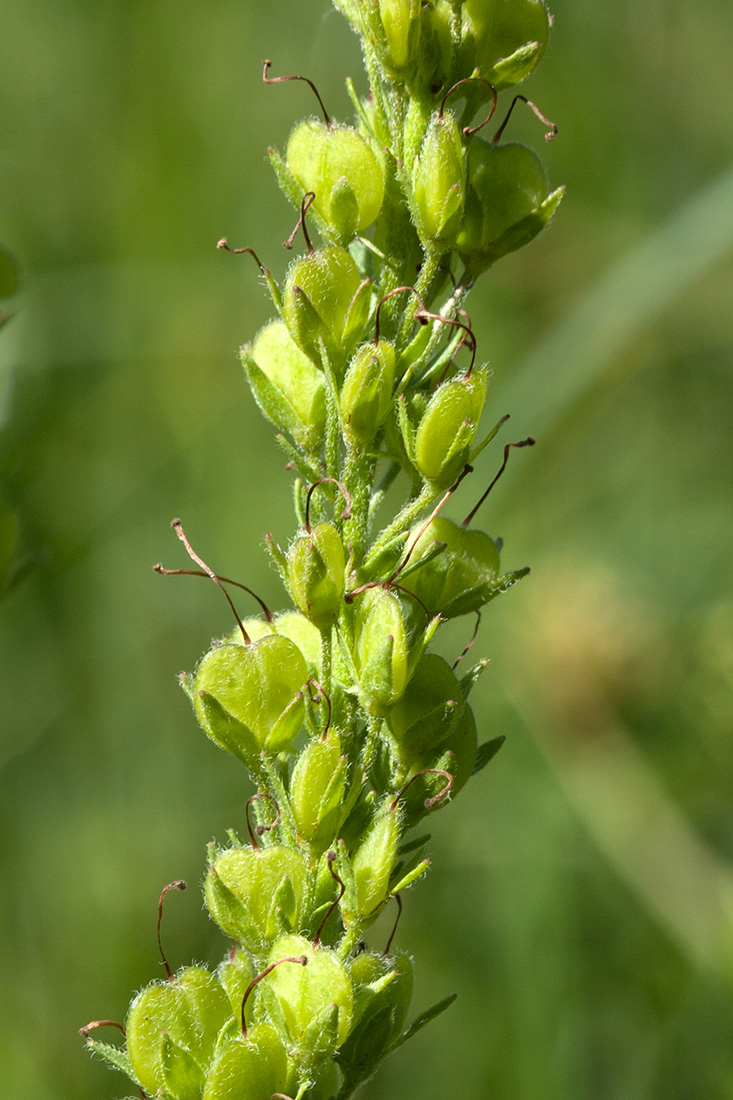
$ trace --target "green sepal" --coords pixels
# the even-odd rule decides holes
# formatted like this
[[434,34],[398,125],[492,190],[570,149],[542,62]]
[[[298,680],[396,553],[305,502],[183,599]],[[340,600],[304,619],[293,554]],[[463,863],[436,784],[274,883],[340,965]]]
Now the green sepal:
[[308,873],[304,859],[297,851],[277,845],[264,849],[238,848],[225,850],[211,864],[205,880],[205,902],[212,918],[226,934],[256,954],[262,953],[284,930],[298,930],[306,911]]
[[450,995],[434,1005],[416,1018],[408,1028],[397,1040],[392,1046],[393,1051],[406,1042],[450,1007],[457,997],[457,992]]
[[86,1042],[87,1048],[101,1057],[108,1063],[128,1076],[137,1086],[141,1087],[133,1069],[128,1053],[126,1049],[109,1044],[87,1037]]
[[190,696],[194,706],[199,723],[209,738],[221,748],[229,752],[242,762],[252,771],[257,771],[258,745],[251,731],[244,725],[229,714],[214,696],[203,690],[194,689]]
[[205,1081],[204,1070],[186,1049],[174,1041],[168,1034],[164,1033],[161,1037],[161,1061],[166,1091],[176,1097],[198,1097],[201,1093]]
[[395,895],[407,888],[420,878],[427,873],[431,865],[431,861],[428,857],[415,862],[405,870],[400,875],[395,881],[390,883],[389,890],[390,896]]
[[459,681],[461,690],[464,700],[467,700],[471,692],[481,676],[490,663],[490,658],[481,658]]
[[479,746],[476,753],[475,760],[471,774],[475,775],[482,771],[498,752],[506,741],[506,735],[501,735],[483,743]]

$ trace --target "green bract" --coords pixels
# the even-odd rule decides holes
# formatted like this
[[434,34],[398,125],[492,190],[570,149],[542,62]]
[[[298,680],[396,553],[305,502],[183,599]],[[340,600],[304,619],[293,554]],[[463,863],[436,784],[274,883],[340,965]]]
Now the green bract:
[[468,178],[469,182],[464,221],[455,244],[463,261],[474,276],[484,271],[504,255],[526,245],[541,231],[551,218],[564,193],[562,188],[550,193],[544,168],[536,154],[520,144],[492,145],[475,138],[469,156]]
[[286,156],[287,164],[305,192],[314,192],[313,208],[334,230],[338,237],[345,243],[372,224],[379,215],[384,196],[384,171],[381,159],[370,143],[353,128],[337,125],[327,126],[318,120],[306,120],[298,125],[290,134]]
[[301,690],[308,676],[305,660],[295,644],[283,636],[269,635],[250,645],[222,645],[210,650],[198,666],[193,686],[195,711],[202,727],[212,740],[236,755],[246,757],[261,750],[275,753],[288,749],[302,727],[305,706]]
[[340,367],[363,334],[369,313],[370,299],[370,282],[362,277],[356,264],[349,253],[341,247],[330,246],[294,261],[288,272],[283,299],[283,317],[293,340],[316,365],[321,364],[321,343],[334,366]]
[[323,442],[326,419],[325,391],[322,374],[295,344],[282,321],[274,321],[260,330],[251,346],[247,345],[241,349],[240,354],[252,392],[265,415],[280,429],[289,433],[306,452],[319,453]]

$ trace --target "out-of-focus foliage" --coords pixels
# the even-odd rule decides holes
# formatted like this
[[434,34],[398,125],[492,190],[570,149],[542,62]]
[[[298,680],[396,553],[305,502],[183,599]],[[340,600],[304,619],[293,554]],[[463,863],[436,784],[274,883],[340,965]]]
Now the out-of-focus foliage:
[[[439,823],[434,869],[414,910],[408,894],[400,940],[421,958],[416,994],[426,1005],[457,989],[457,1005],[388,1065],[363,1096],[440,1097],[460,1091],[465,1100],[728,1100],[733,1094],[733,818],[733,635],[732,544],[733,130],[730,125],[733,11],[727,0],[637,0],[605,5],[555,1],[556,25],[545,60],[525,88],[561,129],[545,156],[553,179],[568,181],[568,196],[550,233],[497,267],[468,302],[481,352],[493,369],[486,416],[512,411],[511,439],[537,435],[534,451],[517,452],[481,515],[516,564],[532,563],[532,577],[484,615],[484,646],[494,660],[476,693],[482,740],[505,733],[509,740],[495,763]],[[0,911],[3,1091],[26,1100],[82,1100],[124,1094],[121,1080],[88,1063],[75,1029],[92,1017],[117,1017],[156,965],[155,907],[162,884],[203,876],[205,840],[245,821],[239,769],[203,739],[174,677],[232,624],[213,585],[154,576],[151,563],[185,564],[167,521],[181,514],[197,547],[222,573],[242,578],[277,608],[279,583],[259,547],[264,531],[287,534],[287,478],[267,427],[252,409],[234,352],[269,316],[254,265],[213,249],[224,232],[282,273],[292,214],[270,179],[265,148],[285,141],[292,119],[313,109],[304,86],[262,87],[260,58],[313,77],[335,118],[349,113],[341,75],[359,69],[355,39],[324,0],[177,6],[157,0],[25,0],[0,10],[0,241],[20,268],[20,292],[1,305],[14,317],[0,329],[0,471],[3,514],[17,517],[16,560],[35,563],[0,603],[2,900]],[[191,889],[166,911],[165,941],[173,965],[218,957],[220,946]],[[484,455],[470,483],[477,498],[495,471]],[[534,140],[536,120],[516,112],[514,137]],[[445,652],[464,646],[463,626],[448,625]]]

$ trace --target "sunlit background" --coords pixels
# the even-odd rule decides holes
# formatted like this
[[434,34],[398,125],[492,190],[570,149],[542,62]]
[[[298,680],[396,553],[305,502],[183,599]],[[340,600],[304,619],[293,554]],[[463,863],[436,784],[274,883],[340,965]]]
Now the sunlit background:
[[[550,232],[487,275],[469,302],[481,353],[494,369],[489,416],[512,412],[505,440],[536,435],[536,448],[517,452],[480,518],[504,542],[506,566],[532,565],[532,576],[486,611],[478,647],[493,660],[474,697],[483,736],[508,735],[499,757],[434,824],[434,871],[408,897],[398,942],[418,959],[417,1009],[457,990],[458,1003],[385,1066],[363,1097],[482,1100],[726,1100],[733,1098],[733,592],[731,403],[733,398],[733,7],[728,0],[623,0],[610,4],[554,0],[555,31],[546,59],[525,90],[561,128],[546,148],[536,119],[516,112],[513,136],[543,148],[552,184],[567,183],[568,195]],[[124,1079],[87,1058],[76,1029],[92,1018],[123,1018],[130,992],[160,973],[154,932],[159,889],[180,876],[193,888],[170,899],[164,932],[172,963],[217,959],[225,945],[199,903],[205,841],[241,823],[246,792],[240,766],[205,740],[175,679],[231,621],[213,585],[152,574],[151,564],[185,565],[168,521],[179,514],[197,548],[220,572],[242,578],[276,608],[285,598],[260,546],[264,531],[290,535],[289,474],[245,387],[234,351],[271,314],[251,260],[215,252],[218,237],[253,246],[277,273],[287,265],[281,244],[295,222],[265,163],[268,144],[284,145],[292,121],[313,107],[305,85],[262,86],[260,60],[313,77],[334,115],[347,117],[344,75],[361,73],[356,39],[324,0],[221,0],[209,5],[147,0],[4,0],[0,5],[0,242],[20,268],[20,292],[0,304],[13,317],[0,331],[2,554],[19,524],[12,587],[0,604],[3,738],[0,745],[2,1094],[27,1100],[100,1100],[127,1095]],[[499,446],[485,453],[454,514],[460,519],[500,464]],[[471,629],[467,621],[445,631],[446,653],[459,653]]]

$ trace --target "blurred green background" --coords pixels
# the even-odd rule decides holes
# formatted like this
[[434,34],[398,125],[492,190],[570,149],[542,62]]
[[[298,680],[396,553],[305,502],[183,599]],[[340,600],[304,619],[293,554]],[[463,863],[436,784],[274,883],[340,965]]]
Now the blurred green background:
[[[435,824],[434,871],[409,897],[398,941],[419,960],[418,1008],[458,990],[457,1005],[385,1066],[363,1097],[486,1100],[716,1100],[733,1097],[733,839],[732,352],[733,338],[733,8],[728,0],[627,0],[606,4],[553,0],[556,26],[548,56],[525,90],[561,128],[545,155],[552,183],[568,183],[568,195],[550,232],[488,273],[469,302],[481,352],[495,370],[489,416],[512,411],[508,440],[535,434],[538,447],[513,454],[508,472],[480,514],[484,525],[504,537],[506,566],[532,565],[532,576],[486,612],[479,646],[493,661],[475,696],[481,731],[509,738],[497,760]],[[0,242],[18,261],[22,286],[2,311],[16,314],[0,331],[0,463],[4,531],[19,523],[16,565],[27,573],[0,602],[2,737],[0,744],[2,1082],[3,1094],[28,1100],[82,1100],[125,1095],[125,1083],[85,1056],[75,1029],[94,1017],[122,1018],[131,992],[159,973],[154,912],[162,884],[183,876],[194,888],[169,904],[165,933],[172,964],[216,959],[223,945],[196,896],[207,840],[242,822],[245,791],[239,766],[204,740],[175,679],[231,621],[214,586],[154,576],[151,563],[186,564],[168,521],[180,514],[196,547],[220,572],[246,580],[276,608],[284,599],[260,546],[265,529],[286,540],[291,529],[288,474],[241,378],[234,351],[270,314],[252,262],[214,251],[218,237],[253,246],[278,274],[287,264],[281,245],[295,221],[266,164],[267,144],[284,145],[291,122],[314,106],[304,86],[262,87],[259,63],[313,77],[335,116],[348,115],[343,77],[361,73],[356,40],[324,0],[177,4],[162,0],[1,0],[0,13]],[[501,450],[485,453],[455,516],[494,474]],[[513,137],[544,145],[536,119],[516,112]],[[445,631],[446,653],[463,647],[470,623]]]

